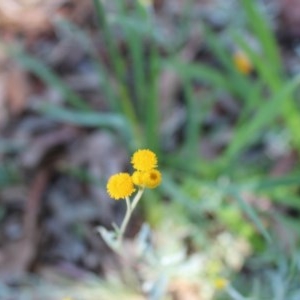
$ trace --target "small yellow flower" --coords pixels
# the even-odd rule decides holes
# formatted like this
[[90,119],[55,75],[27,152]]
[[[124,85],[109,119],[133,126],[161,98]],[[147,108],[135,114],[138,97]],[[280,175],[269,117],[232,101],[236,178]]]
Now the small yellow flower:
[[107,184],[107,191],[111,198],[113,198],[117,200],[126,198],[127,197],[131,195],[134,191],[135,190],[131,176],[127,173],[119,173],[110,177]]
[[161,182],[161,174],[158,170],[154,169],[143,173],[143,179],[145,186],[145,187],[150,188],[154,188],[158,186]]
[[224,278],[220,278],[222,277],[215,279],[214,284],[214,285],[217,290],[222,290],[226,288],[228,284],[228,280],[227,280]]
[[243,74],[247,75],[248,74],[252,71],[253,67],[251,62],[248,57],[245,53],[239,50],[235,52],[233,56],[233,61],[237,69],[238,70]]
[[162,177],[160,172],[158,170],[154,169],[151,169],[153,170],[143,172],[141,171],[135,171],[132,176],[133,183],[136,185],[143,187],[150,188],[154,188],[158,186],[161,182]]
[[157,167],[157,158],[155,153],[150,150],[146,149],[142,149],[135,152],[132,157],[131,162],[134,168],[139,171],[149,171]]

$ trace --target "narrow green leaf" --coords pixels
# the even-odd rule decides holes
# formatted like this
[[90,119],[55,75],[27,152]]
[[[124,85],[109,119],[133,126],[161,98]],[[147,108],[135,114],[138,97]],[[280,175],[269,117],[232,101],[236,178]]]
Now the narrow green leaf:
[[231,196],[233,196],[237,201],[241,208],[249,218],[256,226],[259,231],[268,242],[270,243],[273,241],[272,240],[268,232],[265,228],[256,212],[255,211],[251,206],[251,205],[246,202],[240,195],[239,191],[236,190],[230,187],[227,190]]
[[198,109],[195,97],[191,80],[187,79],[183,79],[183,87],[185,95],[186,103],[186,111],[187,115],[186,117],[185,136],[184,147],[187,152],[191,157],[195,157],[197,152],[198,141],[199,131],[200,126],[199,125],[199,109]]
[[276,40],[274,35],[267,22],[267,18],[260,12],[258,8],[258,4],[256,1],[248,0],[242,0],[241,3],[243,6],[246,13],[249,24],[252,28],[259,40],[261,44],[264,51],[264,59],[268,61],[268,64],[271,68],[273,72],[281,72],[281,62]]
[[291,81],[285,84],[281,91],[277,94],[271,99],[261,104],[261,106],[255,116],[247,123],[243,127],[237,128],[231,143],[229,145],[225,153],[226,158],[233,158],[237,153],[243,149],[255,140],[262,132],[263,128],[275,119],[282,111],[285,102],[298,87],[300,83],[300,76],[297,76]]
[[32,72],[36,75],[47,84],[60,92],[62,96],[66,99],[67,102],[75,108],[87,111],[89,108],[88,104],[65,84],[62,79],[57,76],[54,72],[39,60],[20,50],[15,49],[11,49],[10,53],[23,67]]
[[99,26],[102,34],[103,34],[105,43],[106,43],[111,59],[110,61],[119,80],[123,79],[125,70],[125,63],[119,50],[117,44],[116,46],[116,41],[110,28],[108,21],[107,14],[103,5],[101,1],[99,0],[93,0],[94,5],[96,12],[98,23]]
[[180,60],[176,58],[174,58],[169,60],[165,63],[165,67],[173,69],[178,72],[179,76],[197,80],[202,80],[206,83],[218,88],[227,90],[231,90],[230,84],[219,71],[207,65],[194,63],[194,64],[178,61]]
[[114,129],[121,133],[126,141],[130,142],[135,140],[132,131],[130,124],[122,115],[115,113],[86,112],[82,112],[68,109],[62,108],[52,105],[42,105],[36,108],[37,111],[57,121],[69,123],[82,126],[91,127],[102,127]]
[[81,47],[86,50],[91,57],[92,61],[92,65],[93,65],[98,76],[99,85],[103,91],[105,95],[105,100],[108,106],[111,110],[118,111],[120,108],[119,102],[117,98],[116,92],[114,89],[110,79],[110,71],[103,61],[102,64],[101,59],[102,57],[98,55],[97,50],[91,38],[88,33],[83,30],[78,26],[68,21],[63,19],[58,19],[55,23],[59,30],[61,30],[65,35],[70,36],[74,39],[74,38],[79,42]]
[[159,107],[160,101],[158,98],[158,81],[160,70],[161,61],[156,44],[151,44],[149,51],[149,61],[148,59],[149,67],[148,76],[146,77],[148,92],[144,94],[145,96],[144,100],[145,120],[145,131],[146,137],[145,141],[147,146],[151,148],[154,151],[159,154],[159,122],[160,118],[159,115],[160,109]]
[[278,188],[294,186],[299,186],[300,184],[300,174],[296,175],[277,178],[264,178],[254,183],[250,183],[252,189],[256,191],[272,190]]

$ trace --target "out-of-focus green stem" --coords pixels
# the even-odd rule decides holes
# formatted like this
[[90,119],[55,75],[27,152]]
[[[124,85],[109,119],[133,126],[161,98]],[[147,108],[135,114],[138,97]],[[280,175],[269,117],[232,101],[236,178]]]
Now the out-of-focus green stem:
[[129,221],[131,215],[132,209],[131,210],[131,205],[129,197],[126,197],[126,213],[123,221],[121,225],[119,234],[118,239],[120,244],[121,243],[123,236]]
[[139,189],[132,202],[131,203],[129,197],[126,197],[126,213],[123,221],[121,225],[120,230],[118,237],[118,242],[120,246],[129,221],[131,216],[143,193],[144,189]]
[[144,188],[140,188],[133,200],[131,206],[131,210],[133,211],[138,203],[144,191]]

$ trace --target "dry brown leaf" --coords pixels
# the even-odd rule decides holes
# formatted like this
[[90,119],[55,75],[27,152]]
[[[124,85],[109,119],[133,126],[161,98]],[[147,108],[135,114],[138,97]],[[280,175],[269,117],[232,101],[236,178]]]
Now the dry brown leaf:
[[11,243],[6,244],[0,251],[0,279],[5,281],[9,281],[21,278],[27,270],[28,266],[31,261],[33,257],[33,252],[34,246],[32,241],[24,237],[18,241]]
[[300,1],[298,0],[280,0],[280,16],[279,16],[283,32],[291,37],[295,38],[299,38],[300,36]]
[[28,98],[29,92],[29,84],[28,80],[27,75],[23,69],[12,63],[10,70],[8,72],[6,80],[6,94],[7,104],[9,111],[12,115],[17,115],[23,112],[26,106]]
[[5,125],[8,119],[8,113],[6,105],[6,86],[5,81],[6,77],[4,75],[0,74],[0,129]]
[[48,30],[50,25],[50,20],[46,13],[42,7],[32,7],[28,8],[20,7],[14,7],[12,10],[10,6],[6,6],[1,3],[0,8],[0,28],[5,29],[12,31],[20,31],[29,34],[37,34],[41,32],[44,32]]
[[188,299],[191,300],[201,300],[199,287],[197,284],[180,279],[174,279],[171,283],[169,287],[170,292],[172,295],[172,299],[177,300],[184,300]]
[[0,251],[0,278],[8,281],[17,279],[23,276],[32,262],[35,256],[38,229],[37,228],[37,221],[42,195],[48,182],[48,176],[49,174],[47,170],[40,170],[34,178],[31,185],[29,195],[26,204],[23,225],[24,223],[24,230],[23,237],[19,240],[11,243],[7,243]]
[[298,160],[298,156],[296,152],[294,151],[289,153],[288,153],[281,158],[277,160],[277,161],[270,173],[270,175],[275,177],[282,176],[289,173],[295,166]]
[[[161,105],[160,109],[162,113],[163,120],[167,114],[170,115],[170,113],[173,109],[174,103],[174,99],[176,99],[176,95],[179,89],[180,89],[180,85],[181,81],[177,71],[168,69],[164,69],[162,73],[159,80],[159,97]],[[198,31],[194,30],[195,31],[191,33],[190,37],[185,46],[180,53],[180,57],[183,63],[188,63],[192,61],[196,55],[197,51],[198,51],[201,44],[201,38]]]
[[73,10],[71,17],[72,17],[71,20],[76,23],[78,24],[82,24],[87,22],[91,20],[91,13],[94,9],[93,6],[92,1],[86,0],[73,0],[74,9]]
[[36,167],[46,156],[49,151],[58,146],[68,143],[72,140],[78,135],[79,131],[75,128],[66,126],[42,135],[31,140],[29,147],[22,153],[21,159],[23,166],[31,168]]
[[[119,146],[114,136],[102,131],[98,131],[82,139],[73,150],[70,156],[70,165],[76,167],[85,166],[90,175],[102,181],[107,180],[108,176],[115,173],[120,172],[124,169],[127,159],[127,154],[125,149]],[[114,202],[109,198],[107,193],[103,186],[92,184],[90,190],[92,198],[99,202],[100,206],[99,212],[101,221],[109,224],[109,220],[111,220],[113,212],[112,209]]]

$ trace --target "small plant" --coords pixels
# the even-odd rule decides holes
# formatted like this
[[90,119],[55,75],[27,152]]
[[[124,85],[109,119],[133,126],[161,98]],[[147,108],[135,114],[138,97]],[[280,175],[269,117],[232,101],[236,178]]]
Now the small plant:
[[[135,170],[132,175],[128,173],[120,173],[112,175],[109,179],[107,185],[107,191],[110,197],[116,200],[125,199],[126,203],[126,213],[124,218],[120,227],[113,223],[114,230],[110,231],[100,226],[98,229],[102,237],[109,247],[113,249],[115,252],[119,252],[126,229],[133,212],[137,205],[146,187],[152,189],[157,187],[161,182],[162,177],[160,172],[157,168],[157,158],[155,153],[147,149],[143,149],[135,152],[132,157],[131,162]],[[133,199],[131,201],[130,197],[136,190],[137,186],[137,191]]]

